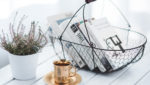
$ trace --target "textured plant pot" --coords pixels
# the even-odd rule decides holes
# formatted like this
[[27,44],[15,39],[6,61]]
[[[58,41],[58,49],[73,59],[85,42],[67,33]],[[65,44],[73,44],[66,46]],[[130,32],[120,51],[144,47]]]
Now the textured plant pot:
[[12,74],[15,79],[22,80],[27,80],[34,79],[36,76],[36,72],[38,57],[38,53],[36,54],[28,55],[24,56],[14,55],[9,53],[9,60],[12,72]]

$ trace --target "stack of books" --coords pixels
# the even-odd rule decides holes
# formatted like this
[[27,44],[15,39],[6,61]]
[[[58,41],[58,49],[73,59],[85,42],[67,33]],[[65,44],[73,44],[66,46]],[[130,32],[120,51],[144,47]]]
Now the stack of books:
[[[104,43],[101,43],[103,39],[109,38],[108,37],[109,36],[113,36],[113,34],[108,34],[107,37],[100,36],[99,37],[98,31],[101,29],[103,29],[111,27],[111,26],[107,20],[106,18],[103,18],[95,20],[94,18],[87,19],[84,21],[80,18],[75,17],[71,22],[66,30],[63,35],[62,38],[64,40],[71,41],[69,42],[62,41],[63,43],[64,49],[65,51],[78,67],[82,68],[86,66],[91,70],[93,70],[96,68],[97,68],[102,72],[111,71],[117,68],[114,65],[114,64],[110,58],[110,56],[101,50],[95,48],[105,48],[108,46]],[[62,15],[53,16],[48,18],[48,26],[50,26],[54,34],[52,34],[56,37],[59,37],[64,30],[68,23],[72,15],[70,14],[60,14]],[[85,24],[86,22],[86,26],[85,28]],[[109,33],[111,33],[110,31]],[[114,31],[113,33],[115,33]],[[74,43],[71,43],[72,42]]]

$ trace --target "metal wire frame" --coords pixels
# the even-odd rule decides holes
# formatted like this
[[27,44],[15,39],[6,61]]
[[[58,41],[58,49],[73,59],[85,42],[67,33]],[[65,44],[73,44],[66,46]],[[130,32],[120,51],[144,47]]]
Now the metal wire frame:
[[[61,34],[60,37],[56,38],[57,37],[53,37],[54,39],[58,39],[60,42],[63,54],[64,59],[66,59],[63,46],[63,42],[67,42],[78,45],[88,47],[92,49],[92,54],[95,53],[95,49],[103,51],[122,51],[120,50],[112,49],[108,49],[98,48],[93,46],[93,42],[91,42],[87,27],[85,22],[84,23],[84,27],[85,25],[86,32],[88,36],[89,37],[85,37],[86,41],[88,42],[89,46],[80,44],[78,43],[73,42],[66,40],[63,39],[63,35],[71,22],[73,19],[82,8],[83,8],[83,21],[85,21],[85,7],[87,4],[88,3],[86,3],[82,5],[75,13],[71,18],[70,20]],[[146,41],[142,44],[138,46],[126,49],[124,50],[128,51],[126,50],[131,50],[139,48],[141,49],[139,51],[132,60],[124,65],[123,65],[120,67],[114,70],[111,68],[112,69],[107,69],[107,71],[105,73],[116,71],[125,67],[131,63],[136,62],[141,59],[144,53],[145,46],[147,42],[147,40],[146,36],[138,32],[134,31],[132,31],[131,29],[117,28],[123,30],[128,31],[127,40],[129,36],[129,32],[134,32],[142,36],[144,36],[145,40]],[[109,0],[116,8],[122,16],[127,23],[129,28],[131,28],[131,26],[129,22],[125,16],[123,14],[119,8],[110,0]],[[141,56],[135,61],[135,59],[138,58],[136,57],[140,55],[141,52]],[[95,64],[94,59],[94,54],[93,57],[93,61]]]

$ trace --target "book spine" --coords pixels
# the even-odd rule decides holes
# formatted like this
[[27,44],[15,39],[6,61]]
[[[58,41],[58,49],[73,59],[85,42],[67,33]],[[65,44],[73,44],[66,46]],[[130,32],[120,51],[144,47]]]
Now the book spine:
[[[89,53],[88,49],[89,51],[89,49],[84,47],[84,46],[73,44],[71,44],[74,50],[75,50],[75,54],[79,54],[78,55],[79,56],[81,60],[84,60],[82,61],[86,63],[86,64],[90,69],[91,70],[95,69],[94,68],[94,64],[91,58],[92,57],[88,57],[90,56]],[[75,42],[79,44],[82,44],[80,40],[73,32],[71,26],[69,30],[69,28],[65,31],[68,31],[64,34],[69,35],[68,37],[70,37],[70,40],[69,41]],[[77,60],[75,61],[78,61],[78,57]],[[77,55],[74,56],[75,58],[76,56]],[[84,39],[84,38],[83,37],[83,39]],[[67,38],[67,40],[68,40],[68,39]]]
[[[85,63],[82,58],[76,51],[76,50],[73,45],[73,44],[69,42],[63,41],[65,51],[69,54],[69,58],[70,56],[77,64],[80,68],[83,68],[85,65]],[[63,35],[62,39],[69,41],[73,41],[76,40],[75,35],[74,37],[71,33],[70,35],[70,31],[67,29]],[[62,28],[66,26],[66,22],[68,21],[64,21],[64,22],[60,24],[60,28]]]
[[[107,70],[105,68],[96,54],[95,52],[93,56],[92,53],[92,48],[89,47],[87,50],[87,46],[85,49],[84,46],[79,47],[83,49],[86,50],[81,53],[83,53],[82,56],[87,63],[87,64],[91,71],[92,70],[96,67],[93,66],[96,64],[100,70],[100,71],[104,72]],[[88,41],[87,41],[85,36],[80,29],[77,24],[73,24],[71,27],[72,30],[78,38],[80,42],[80,44],[84,45],[89,46],[89,45]]]
[[85,64],[78,53],[76,51],[71,43],[67,42],[63,42],[64,46],[64,47],[66,51],[69,55],[69,57],[73,58],[71,59],[75,61],[80,68],[82,68],[86,65]]
[[[110,59],[109,60],[109,56],[103,52],[103,51],[99,49],[95,49],[95,52],[99,58],[103,65],[107,70],[108,71],[112,70],[114,67]],[[98,40],[93,33],[91,29],[91,27],[90,29],[87,23],[87,25],[88,29],[90,37],[91,37],[91,41],[96,44],[93,44],[96,46],[94,47],[103,48],[99,41]],[[82,31],[86,31],[84,30],[82,29]]]

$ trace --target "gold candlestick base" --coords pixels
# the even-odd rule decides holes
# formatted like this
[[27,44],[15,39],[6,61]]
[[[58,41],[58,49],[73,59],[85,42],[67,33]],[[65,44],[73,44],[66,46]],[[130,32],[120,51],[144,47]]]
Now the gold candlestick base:
[[54,72],[51,72],[49,73],[45,76],[44,81],[49,85],[78,85],[81,81],[81,76],[78,74],[74,75],[76,76],[70,77],[69,82],[70,83],[64,84],[59,84],[55,83]]

